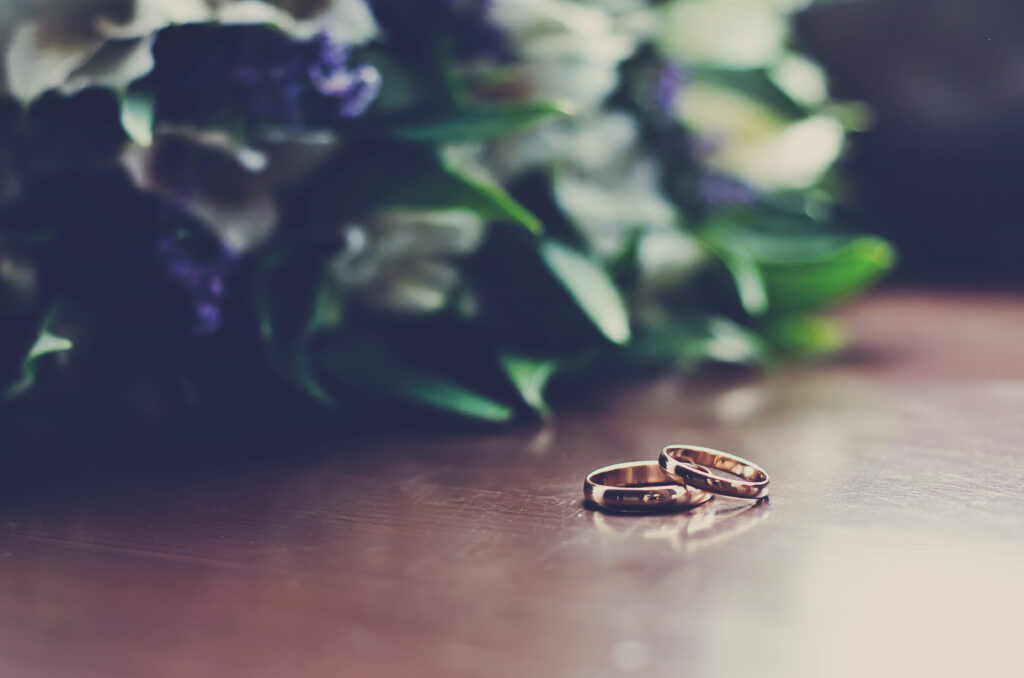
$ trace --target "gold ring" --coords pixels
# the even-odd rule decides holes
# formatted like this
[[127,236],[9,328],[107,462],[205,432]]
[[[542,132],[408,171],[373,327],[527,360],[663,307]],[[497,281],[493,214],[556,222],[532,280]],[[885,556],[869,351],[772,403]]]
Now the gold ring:
[[[664,448],[659,457],[659,465],[668,476],[676,481],[711,493],[750,499],[758,499],[768,494],[769,477],[763,469],[751,462],[731,454],[709,448],[687,445],[671,445]],[[705,466],[735,475],[738,479],[729,479],[713,474]]]
[[712,497],[709,493],[679,483],[666,475],[656,461],[639,461],[616,464],[600,468],[587,475],[584,484],[584,498],[603,509],[614,511],[647,513],[660,512],[692,507],[707,501]]

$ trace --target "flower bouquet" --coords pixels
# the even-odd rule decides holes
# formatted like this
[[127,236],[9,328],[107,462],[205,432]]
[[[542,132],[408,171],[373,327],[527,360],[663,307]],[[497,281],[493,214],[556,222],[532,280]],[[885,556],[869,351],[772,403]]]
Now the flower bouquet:
[[867,287],[891,266],[888,244],[835,226],[843,185],[833,169],[847,130],[865,123],[860,106],[831,100],[820,67],[789,49],[789,17],[799,0],[272,0],[27,0],[0,8],[4,69],[0,107],[0,406],[6,430],[56,441],[106,439],[114,431],[256,430],[270,422],[438,411],[495,422],[549,410],[548,386],[575,383],[596,371],[713,362],[761,364],[787,356],[828,352],[842,345],[842,330],[820,312]]

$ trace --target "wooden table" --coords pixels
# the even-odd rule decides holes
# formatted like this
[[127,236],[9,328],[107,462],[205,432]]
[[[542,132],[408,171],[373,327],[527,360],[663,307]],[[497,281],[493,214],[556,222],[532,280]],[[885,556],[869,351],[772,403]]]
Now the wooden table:
[[[1024,297],[887,293],[849,310],[859,349],[833,365],[776,370],[760,380],[689,382],[668,378],[618,388],[539,429],[530,427],[467,436],[382,438],[370,444],[323,443],[332,454],[212,472],[209,477],[4,506],[0,545],[0,675],[19,678],[435,676],[439,677],[724,676],[1017,675],[1024,581]],[[608,516],[581,506],[581,481],[586,472],[605,463],[653,456],[664,443],[681,441],[703,443],[752,457],[773,474],[770,503],[752,508],[719,500],[689,513],[651,517]]]

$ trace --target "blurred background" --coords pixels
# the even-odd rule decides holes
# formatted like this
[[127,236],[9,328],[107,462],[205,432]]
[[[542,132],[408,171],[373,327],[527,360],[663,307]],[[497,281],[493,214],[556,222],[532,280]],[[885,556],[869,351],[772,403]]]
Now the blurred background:
[[853,135],[846,163],[853,186],[852,207],[859,219],[895,242],[902,257],[893,280],[941,285],[1014,285],[1023,280],[1024,230],[1021,226],[1020,168],[1024,162],[1024,43],[1019,38],[1024,19],[1024,4],[1010,0],[859,0],[818,3],[795,17],[800,43],[828,69],[836,95],[867,101],[875,112],[871,130]]

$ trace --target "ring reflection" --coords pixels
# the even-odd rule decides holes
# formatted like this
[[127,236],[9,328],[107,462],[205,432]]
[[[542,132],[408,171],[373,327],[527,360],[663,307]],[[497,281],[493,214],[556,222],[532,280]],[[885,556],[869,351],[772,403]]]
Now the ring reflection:
[[608,514],[596,510],[590,512],[592,522],[600,532],[622,536],[639,534],[643,539],[667,541],[675,551],[691,553],[711,545],[724,542],[749,530],[768,517],[770,505],[767,496],[755,502],[749,502],[717,497],[715,499],[688,511],[676,513],[635,516]]

